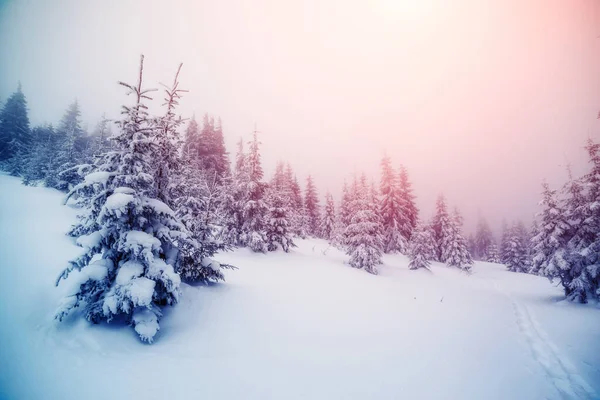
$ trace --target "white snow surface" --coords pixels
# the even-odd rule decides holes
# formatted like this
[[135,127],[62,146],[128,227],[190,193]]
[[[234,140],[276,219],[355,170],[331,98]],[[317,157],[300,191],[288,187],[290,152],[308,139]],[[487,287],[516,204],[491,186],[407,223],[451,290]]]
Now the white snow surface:
[[[562,301],[562,290],[540,277],[508,272],[501,265],[476,262],[471,276],[435,263],[427,270],[409,271],[405,256],[385,256],[378,277],[345,265],[346,255],[320,240],[299,240],[291,253],[254,254],[244,249],[214,257],[240,268],[226,271],[227,283],[209,286],[182,285],[182,298],[176,307],[166,307],[153,345],[143,344],[134,330],[115,320],[109,324],[92,325],[75,313],[61,323],[53,320],[54,311],[70,285],[53,286],[56,276],[81,249],[65,235],[77,211],[62,205],[63,195],[50,189],[23,187],[17,179],[0,175],[0,358],[0,399],[8,399],[348,399],[600,399],[600,309],[595,305],[578,305]],[[137,329],[150,334],[157,327],[151,311],[143,309],[136,313]],[[100,268],[92,275],[102,277]]]

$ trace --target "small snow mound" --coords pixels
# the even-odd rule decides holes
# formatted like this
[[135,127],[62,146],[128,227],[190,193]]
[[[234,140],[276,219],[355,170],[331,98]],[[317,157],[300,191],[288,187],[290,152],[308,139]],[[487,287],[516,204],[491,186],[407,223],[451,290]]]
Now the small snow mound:
[[159,251],[161,244],[160,240],[153,236],[144,232],[133,230],[135,231],[130,231],[125,234],[125,240],[123,246],[131,251],[136,255],[139,255],[143,252],[148,252]]
[[113,192],[116,194],[117,193],[130,194],[134,194],[135,192],[135,190],[129,187],[116,187]]
[[116,284],[123,286],[128,284],[133,278],[137,278],[143,274],[144,268],[140,262],[136,261],[127,261],[121,266],[117,275],[116,280]]
[[86,249],[86,250],[97,247],[100,243],[102,239],[103,235],[102,235],[101,231],[96,231],[88,235],[85,235],[81,236],[76,240],[76,244]]
[[104,207],[110,210],[114,210],[121,209],[128,205],[130,203],[134,201],[133,195],[124,193],[114,193],[107,198]]
[[161,201],[157,199],[145,199],[145,204],[150,207],[156,212],[160,214],[170,215],[174,215],[173,211],[168,205]]
[[86,175],[84,179],[84,183],[88,185],[94,184],[95,183],[99,183],[105,186],[107,181],[111,175],[111,173],[106,171],[96,171],[98,172],[93,172]]
[[135,330],[143,341],[150,343],[152,343],[154,337],[160,328],[159,329],[158,318],[154,312],[147,308],[140,309],[135,309],[132,320]]
[[144,277],[140,277],[131,280],[129,287],[129,294],[132,301],[134,305],[139,306],[148,306],[151,304],[155,286],[156,282],[150,279]]

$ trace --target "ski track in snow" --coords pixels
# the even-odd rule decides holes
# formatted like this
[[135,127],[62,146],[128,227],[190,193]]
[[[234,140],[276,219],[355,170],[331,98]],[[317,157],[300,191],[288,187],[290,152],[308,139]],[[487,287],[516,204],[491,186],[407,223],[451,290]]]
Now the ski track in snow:
[[594,390],[579,373],[576,369],[560,352],[537,321],[531,314],[526,306],[518,301],[509,293],[505,290],[496,282],[494,282],[495,289],[509,299],[513,305],[516,322],[520,332],[524,335],[533,357],[541,366],[560,395],[563,400],[590,400],[598,398]]

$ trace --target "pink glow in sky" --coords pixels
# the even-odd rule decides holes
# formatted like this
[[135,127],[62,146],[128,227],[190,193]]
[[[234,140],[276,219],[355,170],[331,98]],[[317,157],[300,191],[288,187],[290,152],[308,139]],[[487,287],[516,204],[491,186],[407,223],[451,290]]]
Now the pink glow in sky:
[[181,113],[187,117],[207,112],[222,117],[230,152],[241,135],[248,136],[256,122],[261,133],[265,169],[270,172],[279,158],[291,162],[300,177],[313,174],[321,192],[339,193],[343,179],[363,170],[376,179],[384,152],[409,169],[424,217],[428,217],[440,191],[464,212],[470,227],[481,213],[497,228],[502,218],[529,220],[536,207],[543,178],[557,185],[565,179],[564,167],[568,161],[580,173],[586,165],[582,147],[587,136],[600,137],[600,122],[596,118],[600,104],[600,0],[374,0],[366,1],[306,0],[132,1],[0,0],[0,97],[6,98],[20,80],[27,95],[33,123],[56,122],[73,98],[80,100],[84,118],[92,128],[103,112],[115,118],[124,99],[116,81],[133,79],[140,53],[145,53],[148,82],[170,81],[179,62],[183,62],[181,86],[191,91],[182,100]]

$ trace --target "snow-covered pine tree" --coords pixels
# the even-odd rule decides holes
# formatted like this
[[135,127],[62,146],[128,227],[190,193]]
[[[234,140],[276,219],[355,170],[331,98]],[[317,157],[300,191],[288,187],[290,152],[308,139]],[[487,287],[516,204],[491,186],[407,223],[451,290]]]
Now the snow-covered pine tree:
[[485,261],[487,262],[496,263],[500,263],[500,257],[498,247],[495,243],[492,242],[488,247],[486,251],[486,257]]
[[347,227],[345,232],[346,240],[346,252],[350,257],[349,263],[353,268],[365,269],[368,273],[377,274],[377,265],[381,264],[382,250],[383,245],[380,230],[380,224],[378,217],[374,211],[374,207],[369,200],[371,196],[365,175],[363,175],[358,183],[351,203],[352,215],[350,223]]
[[308,234],[315,237],[319,237],[320,215],[320,208],[318,196],[316,188],[313,179],[310,174],[307,178],[304,201],[304,204],[308,221]]
[[83,180],[84,175],[88,172],[90,167],[89,162],[83,170],[81,166],[92,160],[86,159],[85,155],[89,142],[85,132],[81,126],[81,113],[78,101],[74,101],[67,109],[56,130],[57,142],[57,151],[52,160],[52,164],[48,168],[45,181],[46,185],[63,191],[69,191]]
[[381,171],[380,190],[381,196],[379,214],[381,218],[383,233],[383,249],[385,253],[406,253],[408,240],[413,228],[406,212],[403,208],[403,203],[404,199],[401,198],[401,191],[397,175],[392,167],[390,158],[386,155],[381,162]]
[[198,135],[198,139],[193,147],[196,151],[201,168],[209,175],[216,173],[220,182],[226,176],[230,174],[230,170],[228,154],[225,147],[221,121],[219,118],[215,125],[214,118],[205,113],[203,121],[203,125]]
[[468,272],[470,271],[473,261],[467,247],[467,242],[461,232],[460,212],[455,212],[453,217],[449,219],[449,222],[443,235],[441,245],[442,253],[441,257],[448,266],[452,267],[456,267]]
[[411,238],[412,232],[416,227],[418,223],[418,215],[419,211],[415,202],[415,197],[413,193],[412,184],[409,179],[408,173],[405,167],[401,164],[399,172],[399,183],[400,191],[401,207],[404,216],[408,222],[408,224],[401,223],[400,227],[402,234],[408,242]]
[[[26,98],[22,91],[20,82],[17,89],[5,102],[0,113],[0,162],[7,160],[15,156],[22,155],[29,144],[30,138],[30,129]],[[15,171],[18,171],[18,158],[13,165]]]
[[109,138],[113,135],[112,134],[111,122],[104,113],[96,126],[92,134],[91,141],[91,150],[92,156],[95,156],[103,154],[111,149],[111,143]]
[[289,211],[290,201],[286,188],[282,186],[279,189],[275,186],[271,185],[266,191],[265,201],[268,207],[268,211],[266,228],[267,251],[276,251],[280,246],[282,250],[287,253],[291,247],[295,247],[290,230]]
[[[244,246],[242,239],[244,220],[244,207],[248,201],[249,177],[249,172],[247,160],[247,155],[244,151],[243,139],[240,139],[237,144],[236,161],[233,175],[225,180],[224,185],[225,187],[223,200],[221,206],[223,210],[224,220],[221,236],[225,242],[233,246]],[[188,128],[188,137],[195,134],[190,132],[190,128]]]
[[261,158],[259,150],[260,143],[257,136],[257,132],[255,129],[253,133],[253,138],[249,143],[250,148],[246,158],[247,178],[246,187],[241,189],[247,194],[247,199],[242,208],[242,233],[240,239],[241,244],[248,247],[255,252],[267,252],[266,226],[265,226],[268,209],[264,199],[266,184],[262,181],[264,173],[261,164]]
[[83,305],[85,317],[92,322],[109,321],[118,315],[126,315],[142,340],[152,342],[159,328],[160,306],[177,304],[180,292],[180,277],[175,271],[181,252],[185,257],[196,243],[183,224],[168,206],[156,198],[153,162],[152,135],[155,131],[148,116],[144,100],[150,100],[149,90],[143,88],[143,55],[140,64],[138,82],[134,85],[118,82],[135,96],[134,106],[123,106],[122,118],[118,123],[120,130],[113,138],[117,149],[105,154],[99,162],[95,171],[86,176],[84,182],[74,188],[68,197],[77,194],[88,207],[88,211],[72,229],[71,234],[86,251],[73,260],[57,279],[57,284],[74,270],[79,270],[72,289],[57,311],[56,318],[61,320],[75,308]]
[[408,253],[410,258],[409,265],[409,269],[413,270],[421,268],[429,268],[431,256],[435,253],[435,249],[433,245],[428,227],[423,225],[418,225],[416,229],[414,230],[412,235]]
[[45,178],[48,164],[50,163],[53,155],[53,142],[55,134],[53,127],[49,125],[35,127],[32,130],[31,137],[30,150],[25,158],[24,156],[22,168],[23,183],[27,185],[37,183]]
[[285,185],[289,188],[291,201],[291,214],[290,212],[291,231],[296,237],[305,238],[306,236],[306,225],[303,213],[304,208],[301,189],[296,176],[294,174],[291,166],[288,162],[285,167]]
[[571,178],[566,188],[567,196],[565,207],[566,212],[572,227],[572,233],[569,240],[566,258],[570,267],[569,272],[562,280],[566,295],[569,300],[585,303],[590,299],[600,300],[600,144],[588,139],[586,148],[591,166],[590,171],[582,177],[580,183]]
[[153,157],[156,167],[154,171],[154,181],[156,186],[157,198],[170,207],[175,206],[170,191],[171,174],[178,174],[181,167],[181,161],[179,158],[178,128],[183,122],[182,117],[175,114],[175,109],[179,104],[181,98],[181,94],[188,91],[179,88],[179,83],[178,78],[183,64],[179,64],[173,83],[170,87],[163,84],[165,96],[163,106],[166,106],[165,114],[159,118],[155,118],[153,122],[155,132],[152,137],[153,145]]
[[[541,226],[536,236],[532,238],[533,254],[532,265],[529,272],[551,278],[561,277],[568,272],[568,265],[564,260],[570,227],[566,220],[565,214],[556,197],[556,190],[551,190],[548,183],[544,182],[543,185],[542,199],[540,203],[542,209],[537,215],[541,222]],[[567,271],[563,270],[567,267]]]
[[482,217],[480,217],[478,223],[474,240],[475,240],[475,246],[474,250],[473,255],[476,259],[483,260],[487,260],[488,256],[487,252],[493,242],[493,236],[488,224],[486,220]]
[[326,192],[326,198],[325,211],[321,223],[320,231],[323,238],[328,241],[333,241],[336,231],[336,222],[335,205],[333,197],[330,192]]
[[184,281],[208,283],[225,280],[221,268],[233,268],[227,264],[221,264],[213,259],[217,252],[229,249],[229,244],[218,238],[219,226],[223,219],[220,206],[226,187],[218,184],[215,172],[212,178],[206,176],[200,172],[192,160],[184,164],[176,178],[176,183],[172,185],[172,193],[177,217],[182,221],[194,240],[179,257],[176,270]]
[[522,222],[519,221],[510,228],[507,233],[507,240],[503,263],[504,263],[509,271],[514,272],[528,272],[526,234],[526,230]]
[[451,249],[444,247],[453,242],[452,241],[451,235],[453,235],[452,228],[453,230],[451,218],[448,212],[445,199],[443,195],[440,195],[437,200],[436,205],[436,211],[433,220],[432,226],[434,234],[434,238],[436,243],[436,261],[447,263],[446,255],[449,254]]
[[508,253],[510,246],[510,240],[509,242],[510,234],[510,230],[506,221],[507,220],[503,220],[502,225],[502,232],[500,246],[499,251],[500,259],[502,264],[506,264],[508,257]]

